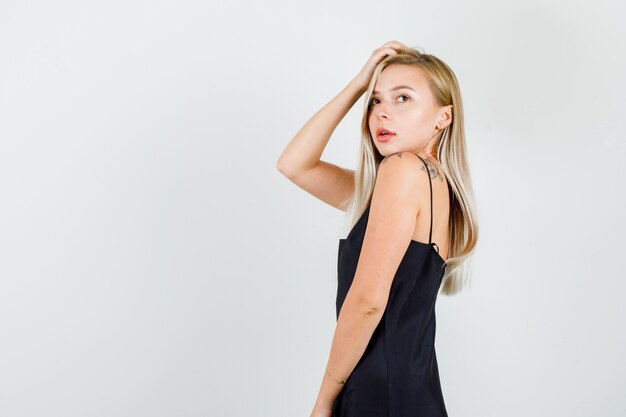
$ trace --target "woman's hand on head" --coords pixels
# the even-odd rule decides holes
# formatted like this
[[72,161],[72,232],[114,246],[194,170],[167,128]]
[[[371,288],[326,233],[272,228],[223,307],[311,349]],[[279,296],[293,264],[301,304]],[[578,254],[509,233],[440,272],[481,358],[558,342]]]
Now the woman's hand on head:
[[374,50],[366,63],[359,73],[355,78],[355,80],[362,88],[366,89],[368,86],[376,66],[387,56],[397,54],[397,50],[403,48],[409,48],[409,47],[395,40],[387,42],[380,47]]

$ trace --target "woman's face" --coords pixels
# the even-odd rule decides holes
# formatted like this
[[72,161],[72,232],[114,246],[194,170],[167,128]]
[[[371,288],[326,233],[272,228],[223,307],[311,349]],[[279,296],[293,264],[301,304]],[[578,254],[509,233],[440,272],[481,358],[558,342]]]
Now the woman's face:
[[[370,133],[379,152],[384,157],[402,151],[410,151],[416,154],[421,153],[440,130],[435,130],[440,114],[440,107],[435,105],[433,96],[425,76],[420,68],[413,66],[401,64],[392,64],[384,69],[377,80],[370,100],[368,121]],[[378,130],[383,128],[395,133],[383,136],[379,135]]]

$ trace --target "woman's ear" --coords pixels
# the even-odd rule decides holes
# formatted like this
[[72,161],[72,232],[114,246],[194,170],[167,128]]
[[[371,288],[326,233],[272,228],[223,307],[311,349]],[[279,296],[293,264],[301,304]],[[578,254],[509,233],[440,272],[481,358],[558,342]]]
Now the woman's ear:
[[438,129],[443,129],[452,123],[452,105],[450,105],[446,107],[446,108],[443,112],[437,126]]

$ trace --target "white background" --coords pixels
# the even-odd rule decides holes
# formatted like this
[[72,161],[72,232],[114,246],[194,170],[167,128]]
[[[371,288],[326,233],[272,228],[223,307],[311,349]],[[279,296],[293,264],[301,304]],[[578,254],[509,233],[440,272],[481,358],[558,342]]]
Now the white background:
[[[305,193],[275,170],[278,156],[299,128],[355,76],[375,48],[393,39],[441,57],[457,74],[464,100],[469,159],[481,229],[470,288],[456,297],[439,296],[437,307],[437,351],[442,387],[450,417],[626,416],[624,213],[626,175],[624,7],[623,1],[441,2],[252,2],[128,1],[2,1],[0,7],[0,416],[135,416],[308,416],[318,391],[334,331],[337,244],[348,231],[344,214]],[[362,98],[337,128],[322,159],[354,169],[358,147]]]

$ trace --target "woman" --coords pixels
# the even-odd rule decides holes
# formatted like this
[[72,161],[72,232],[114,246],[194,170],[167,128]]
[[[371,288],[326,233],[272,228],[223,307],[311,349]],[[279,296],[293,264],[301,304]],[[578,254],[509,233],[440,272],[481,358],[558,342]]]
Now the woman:
[[[288,144],[277,164],[278,169],[301,188],[336,208],[352,212],[352,227],[347,237],[339,242],[337,309],[337,324],[320,390],[311,417],[438,417],[447,416],[439,378],[435,348],[435,303],[439,290],[451,296],[459,291],[467,275],[467,264],[475,248],[478,232],[466,154],[461,95],[454,72],[439,59],[392,40],[376,49],[360,72],[342,92],[312,117]],[[333,130],[364,92],[365,96],[360,154],[356,172],[319,160]]]

